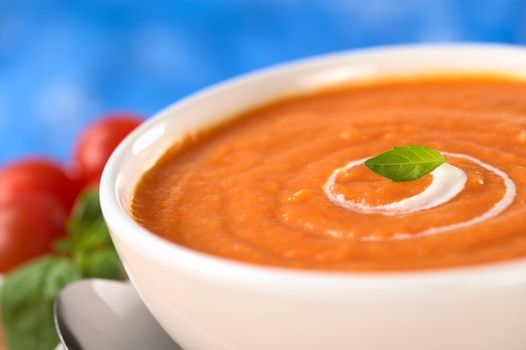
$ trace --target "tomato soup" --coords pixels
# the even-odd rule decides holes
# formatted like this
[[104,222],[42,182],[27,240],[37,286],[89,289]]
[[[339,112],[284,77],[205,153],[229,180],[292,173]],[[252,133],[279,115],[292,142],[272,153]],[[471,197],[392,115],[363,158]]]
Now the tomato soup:
[[[171,147],[143,176],[136,188],[132,204],[133,217],[148,230],[177,244],[205,253],[249,263],[295,268],[340,271],[374,271],[407,270],[460,266],[499,261],[526,256],[526,82],[501,77],[483,76],[445,76],[392,79],[338,87],[283,99],[234,117],[228,122],[193,135]],[[394,182],[371,171],[363,165],[363,161],[396,146],[412,145],[424,145],[440,151],[447,159],[447,166],[457,177],[452,182],[450,173],[431,173],[412,181]]]

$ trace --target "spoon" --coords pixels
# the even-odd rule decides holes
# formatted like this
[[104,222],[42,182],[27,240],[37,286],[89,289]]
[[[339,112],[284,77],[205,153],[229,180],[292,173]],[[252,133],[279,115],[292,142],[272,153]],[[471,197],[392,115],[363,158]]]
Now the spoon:
[[182,350],[160,326],[144,305],[131,284],[106,280],[93,279],[80,281],[72,284],[63,289],[56,300],[54,314],[56,327],[63,346],[66,350],[170,350]]

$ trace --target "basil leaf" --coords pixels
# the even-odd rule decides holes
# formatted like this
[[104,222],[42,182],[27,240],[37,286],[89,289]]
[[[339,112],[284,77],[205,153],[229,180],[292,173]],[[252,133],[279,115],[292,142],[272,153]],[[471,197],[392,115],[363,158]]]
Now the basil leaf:
[[[73,238],[80,238],[90,232],[104,231],[105,235],[107,232],[107,228],[100,207],[99,196],[97,190],[88,190],[81,194],[74,207],[67,225],[69,236]],[[105,241],[111,241],[108,234],[106,237]]]
[[69,237],[67,241],[62,241],[60,245],[62,249],[70,248],[70,254],[75,262],[81,270],[83,277],[94,278],[124,279],[125,275],[122,265],[116,253],[107,227],[102,215],[100,207],[99,197],[97,191],[88,191],[83,194],[73,210],[73,213],[68,223]]
[[116,251],[112,247],[95,251],[90,254],[79,257],[76,259],[79,263],[84,278],[100,278],[117,280],[121,280],[125,279],[126,275]]
[[398,146],[391,150],[369,159],[364,162],[365,166],[376,173],[396,182],[415,180],[429,173],[439,166],[447,161],[437,150],[424,146],[411,145],[409,146]]
[[46,350],[54,348],[58,341],[53,322],[53,303],[56,296],[65,285],[81,278],[97,278],[124,279],[126,275],[115,250],[101,212],[98,193],[94,190],[83,193],[77,201],[67,226],[67,237],[55,243],[56,257],[45,257],[31,262],[10,274],[7,278],[0,297],[0,309],[4,309],[3,316],[8,344],[11,350]]
[[53,349],[59,341],[55,330],[53,320],[53,305],[56,296],[63,287],[81,277],[78,269],[69,259],[60,257],[43,257],[20,268],[7,276],[2,290],[1,301],[2,314],[6,333],[7,342],[11,350],[46,350]]

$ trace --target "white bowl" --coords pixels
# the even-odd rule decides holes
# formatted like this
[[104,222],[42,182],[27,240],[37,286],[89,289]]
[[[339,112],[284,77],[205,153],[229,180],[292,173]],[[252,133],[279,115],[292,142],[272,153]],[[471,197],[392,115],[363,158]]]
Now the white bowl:
[[137,180],[171,144],[193,131],[227,119],[238,112],[285,95],[354,79],[394,74],[441,71],[482,72],[490,71],[526,76],[526,50],[518,47],[487,45],[419,45],[346,52],[290,63],[225,82],[171,105],[135,131],[118,147],[105,168],[100,189],[102,208],[116,246],[131,279],[147,306],[165,329],[186,349],[229,350],[233,349],[290,350],[350,349],[357,350],[526,350],[526,260],[473,267],[402,273],[331,273],[271,268],[235,262],[203,254],[171,243],[143,229],[130,217],[130,202]]

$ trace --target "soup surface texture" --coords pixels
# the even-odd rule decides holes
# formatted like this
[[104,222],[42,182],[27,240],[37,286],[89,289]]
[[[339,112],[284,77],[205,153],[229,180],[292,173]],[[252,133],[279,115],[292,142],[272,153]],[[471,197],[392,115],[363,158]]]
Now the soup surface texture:
[[[132,204],[133,217],[147,229],[177,244],[206,253],[245,262],[293,268],[348,271],[378,271],[423,269],[478,264],[526,256],[526,83],[504,78],[485,76],[429,77],[399,78],[340,87],[289,98],[247,112],[222,125],[189,137],[173,146],[142,178],[137,185]],[[426,208],[411,207],[408,211],[394,210],[392,204],[421,194],[434,182],[435,172],[409,182],[394,182],[371,171],[362,164],[364,160],[397,146],[412,145],[425,145],[440,151],[465,181],[456,184],[462,186],[448,201]]]

